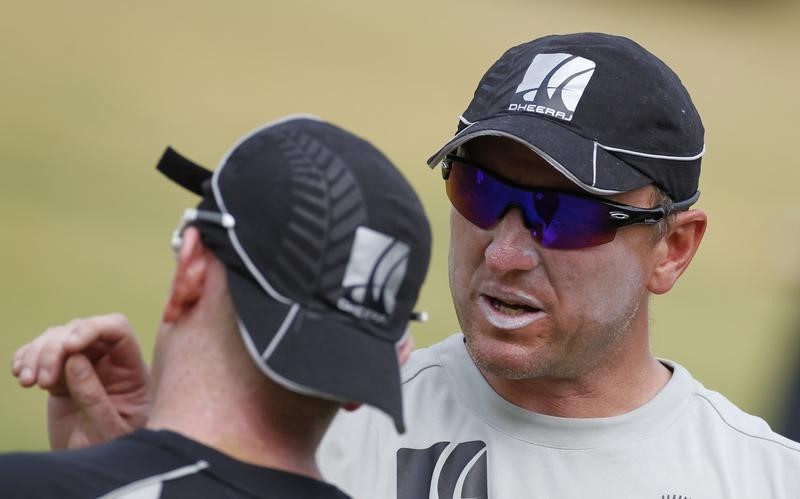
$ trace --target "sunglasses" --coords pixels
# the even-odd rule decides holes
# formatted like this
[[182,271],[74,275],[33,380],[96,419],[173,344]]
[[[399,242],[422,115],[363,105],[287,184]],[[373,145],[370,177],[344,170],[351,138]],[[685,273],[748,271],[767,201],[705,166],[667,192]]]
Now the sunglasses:
[[612,202],[567,191],[517,186],[490,173],[482,166],[467,159],[448,154],[442,164],[442,174],[446,184],[446,192],[452,204],[461,215],[476,226],[487,229],[501,219],[511,207],[517,206],[522,213],[525,224],[540,245],[547,248],[574,249],[602,245],[613,240],[619,227],[637,224],[656,224],[671,213],[688,208],[699,196],[699,192],[686,201],[675,203],[668,207],[641,208]]

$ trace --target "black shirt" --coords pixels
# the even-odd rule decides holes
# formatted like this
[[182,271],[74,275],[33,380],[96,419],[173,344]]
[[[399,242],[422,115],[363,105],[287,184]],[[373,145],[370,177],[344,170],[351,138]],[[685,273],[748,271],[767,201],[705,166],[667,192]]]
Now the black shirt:
[[227,498],[310,499],[349,499],[346,495],[334,486],[305,476],[242,462],[174,432],[164,431],[141,430],[101,445],[76,450],[32,453],[16,453],[0,455],[0,498],[54,498],[62,499],[103,497],[119,499]]

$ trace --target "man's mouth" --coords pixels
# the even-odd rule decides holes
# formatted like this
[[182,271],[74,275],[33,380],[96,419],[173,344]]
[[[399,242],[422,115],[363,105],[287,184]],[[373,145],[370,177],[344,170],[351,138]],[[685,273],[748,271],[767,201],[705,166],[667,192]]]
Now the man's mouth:
[[529,313],[539,312],[540,309],[520,303],[509,303],[494,297],[487,296],[490,306],[499,312],[509,315],[519,315]]
[[519,329],[525,327],[544,316],[542,309],[536,306],[532,303],[524,303],[520,300],[504,299],[489,295],[481,295],[478,301],[478,306],[487,322],[494,327],[503,330],[510,330]]

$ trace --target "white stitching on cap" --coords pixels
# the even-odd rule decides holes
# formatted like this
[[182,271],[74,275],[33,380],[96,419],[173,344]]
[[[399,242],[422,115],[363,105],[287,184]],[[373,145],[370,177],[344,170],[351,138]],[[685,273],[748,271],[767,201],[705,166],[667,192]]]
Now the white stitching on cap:
[[270,357],[290,326],[299,310],[299,304],[295,303],[290,309],[272,340],[261,356],[261,359],[265,361]]
[[[265,375],[277,383],[294,392],[342,403],[347,401],[341,398],[298,383],[281,375],[268,366],[268,359],[282,339],[300,309],[300,305],[292,300],[283,296],[271,286],[267,280],[258,270],[252,262],[237,238],[234,228],[228,228],[228,235],[235,249],[244,262],[248,270],[267,293],[279,302],[292,306],[278,331],[262,356],[257,350],[244,323],[237,313],[237,322],[239,331],[249,352],[259,368]],[[243,136],[230,148],[222,158],[212,177],[212,188],[215,199],[222,213],[231,216],[226,207],[219,186],[219,176],[231,154],[245,141],[260,132],[274,126],[297,119],[308,119],[321,122],[325,122],[316,116],[304,114],[297,114],[288,116],[264,125]]]
[[[230,215],[227,209],[219,187],[219,178],[221,173],[229,158],[237,148],[247,140],[260,132],[275,126],[291,121],[299,119],[308,119],[321,122],[324,121],[319,118],[312,115],[300,114],[295,114],[273,121],[262,126],[241,137],[225,154],[222,158],[218,167],[214,172],[212,178],[212,188],[215,199],[221,211],[225,215]],[[294,301],[284,296],[271,286],[267,279],[260,273],[239,241],[234,227],[228,229],[228,235],[234,248],[251,274],[265,291],[274,299],[286,305],[293,305]]]
[[239,138],[228,150],[223,156],[219,163],[218,167],[222,167],[235,150],[247,140],[262,131],[288,122],[300,119],[307,119],[319,122],[325,122],[320,118],[310,114],[299,113],[286,116],[265,124],[264,124]]
[[466,119],[465,119],[463,115],[462,114],[459,118],[459,120],[463,123],[467,125],[471,125],[474,123],[472,122],[471,122]]
[[298,383],[281,375],[269,367],[266,360],[260,361],[258,353],[246,327],[242,321],[237,319],[240,333],[250,353],[256,364],[265,376],[289,390],[293,392],[341,403],[348,402],[344,399],[315,389]]
[[692,161],[703,157],[706,151],[706,146],[704,145],[700,153],[693,156],[679,156],[659,155],[612,147],[595,142],[596,146],[598,145],[606,151],[615,152],[620,152],[626,154],[654,159],[660,159],[678,161]]
[[598,143],[595,141],[593,141],[593,155],[592,164],[593,168],[592,185],[594,187],[596,186],[597,162],[597,151]]

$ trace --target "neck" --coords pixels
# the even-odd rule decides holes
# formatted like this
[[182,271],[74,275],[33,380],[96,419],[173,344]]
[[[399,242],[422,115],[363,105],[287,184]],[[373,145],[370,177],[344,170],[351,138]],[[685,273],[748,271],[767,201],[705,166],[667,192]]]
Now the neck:
[[[259,466],[281,470],[323,480],[315,459],[315,451],[323,432],[316,437],[300,439],[295,435],[288,439],[285,432],[262,424],[255,424],[235,414],[226,415],[221,412],[196,413],[188,416],[167,410],[159,409],[148,422],[147,427],[156,430],[172,430],[238,460]],[[309,437],[314,433],[313,429],[308,433]]]
[[[510,402],[524,409],[546,415],[570,418],[594,418],[618,416],[642,406],[655,396],[669,381],[672,373],[653,357],[652,361],[636,372],[630,371],[621,377],[611,373],[595,373],[589,376],[576,379],[562,379],[545,377],[532,379],[516,380],[503,379],[486,372],[482,372],[488,383],[497,393]],[[594,376],[603,377],[596,380]]]
[[[160,358],[154,362],[158,369],[153,396],[153,407],[147,428],[175,431],[237,459],[256,465],[278,469],[319,479],[321,475],[315,460],[316,449],[336,409],[320,408],[320,404],[328,403],[289,392],[268,379],[248,356],[236,330],[220,334],[192,327],[189,332],[176,325],[163,325],[159,338],[167,338],[157,351]],[[227,335],[227,341],[225,345],[208,343]],[[229,345],[234,345],[238,352],[231,352]]]

